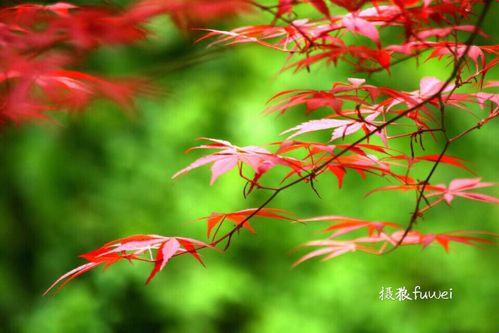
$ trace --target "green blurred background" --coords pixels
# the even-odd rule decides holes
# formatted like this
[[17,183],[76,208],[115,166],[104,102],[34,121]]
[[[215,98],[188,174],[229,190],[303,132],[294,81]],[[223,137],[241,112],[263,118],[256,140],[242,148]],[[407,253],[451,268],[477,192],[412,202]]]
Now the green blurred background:
[[[26,125],[4,129],[0,137],[0,331],[37,333],[108,332],[290,332],[498,332],[499,326],[498,248],[482,250],[454,244],[449,255],[435,245],[422,252],[419,248],[404,248],[382,257],[353,253],[328,262],[311,261],[291,270],[291,264],[301,255],[290,251],[299,244],[319,237],[316,227],[267,220],[253,223],[258,232],[256,236],[243,231],[226,254],[203,252],[207,269],[188,257],[178,257],[148,286],[143,285],[151,266],[144,264],[119,263],[103,273],[101,268],[75,280],[56,296],[42,297],[43,292],[57,276],[84,262],[76,257],[110,240],[137,233],[176,235],[205,239],[205,225],[188,222],[215,211],[231,211],[257,206],[266,196],[257,192],[245,201],[241,192],[243,183],[233,171],[210,188],[208,167],[173,181],[171,175],[200,155],[185,155],[181,152],[197,143],[193,139],[202,136],[227,139],[240,146],[262,144],[279,140],[277,133],[307,118],[298,110],[280,118],[261,114],[269,97],[282,89],[301,88],[328,89],[333,82],[353,75],[348,67],[317,66],[310,72],[277,74],[286,57],[274,51],[251,46],[209,51],[178,30],[164,17],[150,23],[156,35],[131,47],[99,49],[85,65],[89,71],[111,75],[149,74],[164,94],[151,99],[139,99],[137,113],[128,116],[106,101],[93,104],[86,113],[57,116],[59,124]],[[323,199],[318,199],[305,184],[297,186],[280,195],[271,206],[290,210],[303,217],[332,214],[405,223],[414,204],[412,195],[391,193],[364,198],[364,192],[387,183],[371,176],[365,181],[349,172],[343,190],[338,190],[335,178],[326,175],[317,185]],[[419,227],[426,232],[479,229],[499,232],[497,206],[457,199],[452,207],[438,206]],[[449,154],[466,157],[473,169],[487,181],[497,180],[498,124],[493,123],[452,147]],[[370,79],[372,84],[387,84],[406,90],[415,90],[421,77],[430,75],[445,79],[449,70],[437,62],[429,62],[419,68],[412,62],[394,68],[392,76],[378,74]],[[381,287],[412,287],[416,285],[433,290],[454,288],[453,301],[383,302],[377,298]],[[434,178],[440,182],[471,176],[464,171],[442,167]],[[465,128],[471,119],[457,109],[449,124],[451,129]],[[495,36],[494,21],[496,7],[487,20],[486,31]],[[226,24],[225,28],[263,19],[257,16]],[[428,140],[427,152],[437,151]]]

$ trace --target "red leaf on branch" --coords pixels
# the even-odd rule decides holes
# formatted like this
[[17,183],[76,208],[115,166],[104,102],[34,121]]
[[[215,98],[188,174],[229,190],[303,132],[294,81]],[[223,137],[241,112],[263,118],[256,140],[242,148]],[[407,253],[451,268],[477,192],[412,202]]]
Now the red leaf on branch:
[[[328,129],[333,129],[333,131],[330,140],[331,141],[353,134],[359,131],[363,131],[364,133],[368,133],[377,131],[377,127],[373,124],[375,120],[380,114],[379,112],[374,112],[366,110],[362,110],[359,112],[368,114],[362,119],[345,120],[339,119],[331,119],[327,118],[309,121],[296,126],[281,133],[282,134],[293,132],[295,132],[286,139],[288,140],[303,134]],[[385,140],[383,133],[377,132],[375,133],[379,136],[384,140]]]
[[452,156],[445,155],[441,156],[437,154],[431,154],[433,155],[428,155],[416,156],[412,157],[404,155],[391,156],[387,159],[398,160],[404,160],[408,162],[411,166],[416,163],[424,161],[435,162],[439,161],[441,163],[451,165],[465,170],[471,173],[473,172],[464,164],[464,160],[460,158]]
[[[336,240],[330,239],[310,241],[302,245],[302,247],[317,247],[319,248],[303,256],[292,265],[296,266],[308,260],[318,257],[323,256],[322,261],[329,260],[350,252],[362,252],[370,254],[379,255],[383,254],[388,245],[398,246],[417,245],[421,245],[423,249],[433,243],[436,243],[443,247],[447,253],[449,250],[449,244],[452,242],[460,243],[465,245],[474,246],[478,244],[496,244],[491,240],[482,236],[499,237],[499,234],[479,231],[454,231],[446,233],[432,234],[424,234],[417,231],[411,231],[405,234],[405,230],[401,229],[389,234],[382,232],[365,237],[361,237],[348,240]],[[402,241],[400,244],[401,238],[405,235]]]
[[323,216],[311,218],[303,219],[298,220],[301,222],[333,222],[330,226],[324,229],[324,232],[334,232],[328,237],[333,238],[342,235],[364,228],[366,228],[368,232],[368,236],[373,236],[376,231],[379,235],[385,227],[398,228],[402,228],[399,224],[388,222],[368,221],[360,219],[348,217],[331,215],[332,216]]
[[215,212],[208,216],[197,219],[200,220],[207,220],[207,235],[209,238],[214,227],[220,226],[224,221],[229,221],[233,223],[238,227],[242,227],[248,230],[252,233],[256,232],[247,220],[251,216],[264,217],[273,219],[293,221],[294,220],[287,216],[289,213],[285,211],[280,209],[270,208],[265,208],[259,209],[255,208],[251,208],[231,213],[219,213]]
[[329,17],[329,10],[324,0],[304,0],[310,3],[313,6],[321,13],[322,13],[324,16]]
[[[146,281],[148,284],[158,272],[162,270],[168,261],[174,256],[182,254],[189,253],[200,261],[200,258],[197,252],[197,248],[204,248],[211,247],[210,245],[194,239],[179,237],[167,237],[155,235],[134,235],[107,243],[100,248],[80,256],[89,262],[80,266],[63,275],[59,278],[46,290],[45,295],[57,285],[62,282],[58,289],[60,289],[72,280],[82,274],[98,266],[102,265],[106,268],[121,260],[133,261],[133,260],[150,262],[154,263],[154,267]],[[153,251],[157,253],[153,258]]]
[[276,18],[278,18],[282,16],[291,12],[293,8],[294,0],[279,0],[278,5],[278,10],[276,14]]
[[341,7],[343,7],[349,11],[352,12],[359,10],[363,5],[369,2],[372,2],[372,0],[329,0],[333,3]]
[[448,187],[446,187],[443,185],[437,185],[437,189],[429,196],[442,195],[444,200],[449,204],[451,203],[456,196],[473,200],[485,202],[490,203],[499,204],[499,199],[488,195],[472,192],[468,192],[471,190],[495,186],[497,185],[493,183],[483,182],[482,183],[480,178],[473,178],[469,179],[455,179],[451,181]]
[[255,173],[252,183],[256,184],[261,176],[277,165],[286,166],[298,172],[302,170],[300,161],[295,159],[274,154],[262,148],[253,146],[241,147],[236,146],[227,141],[212,139],[203,139],[213,143],[196,147],[189,149],[216,149],[220,151],[200,158],[175,174],[172,178],[175,178],[194,169],[204,165],[212,163],[211,172],[212,172],[211,185],[215,182],[219,176],[233,169],[240,163],[248,165]]
[[346,29],[352,32],[365,36],[369,38],[373,41],[379,46],[379,34],[374,24],[364,19],[353,14],[348,14],[343,17],[342,22]]

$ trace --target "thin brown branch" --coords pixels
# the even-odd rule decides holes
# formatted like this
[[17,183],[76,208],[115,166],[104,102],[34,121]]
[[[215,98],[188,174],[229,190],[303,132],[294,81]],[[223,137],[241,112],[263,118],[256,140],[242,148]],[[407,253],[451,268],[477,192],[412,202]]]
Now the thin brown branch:
[[411,215],[411,219],[402,236],[397,242],[396,245],[381,254],[387,254],[392,252],[398,248],[403,242],[409,233],[417,222],[418,218],[422,216],[422,212],[420,211],[420,207],[424,197],[424,193],[426,188],[448,149],[450,144],[451,143],[447,140],[445,145],[431,169],[423,183],[422,188],[418,191],[417,198],[415,208]]
[[452,143],[456,141],[473,131],[479,129],[491,120],[498,116],[499,116],[499,111],[497,110],[493,112],[487,117],[479,122],[474,126],[462,132],[455,136],[448,140]]

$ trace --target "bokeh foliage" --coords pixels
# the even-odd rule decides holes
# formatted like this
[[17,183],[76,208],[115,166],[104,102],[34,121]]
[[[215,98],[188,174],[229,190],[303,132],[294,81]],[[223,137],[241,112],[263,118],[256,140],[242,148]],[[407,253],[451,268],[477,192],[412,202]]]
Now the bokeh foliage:
[[[498,249],[483,250],[455,245],[449,255],[437,247],[424,250],[405,248],[381,257],[353,253],[326,263],[313,261],[293,269],[289,268],[298,255],[289,251],[304,241],[319,237],[316,227],[284,222],[264,221],[253,223],[259,233],[255,236],[242,231],[226,254],[205,252],[206,270],[188,257],[175,259],[148,287],[143,284],[151,266],[119,264],[105,272],[93,272],[78,279],[55,297],[40,296],[54,278],[83,261],[75,257],[110,240],[139,232],[205,238],[205,226],[192,220],[215,211],[231,211],[257,206],[265,196],[258,192],[245,201],[241,193],[242,183],[235,173],[221,178],[214,187],[208,187],[209,171],[199,170],[172,182],[170,176],[195,158],[181,153],[195,143],[194,138],[203,136],[227,139],[239,145],[262,144],[278,140],[277,134],[305,117],[299,110],[281,118],[261,115],[267,99],[280,90],[294,88],[329,88],[334,81],[354,76],[346,66],[316,68],[311,72],[277,74],[285,55],[251,46],[207,51],[162,18],[150,24],[156,35],[132,47],[99,50],[84,66],[96,72],[112,75],[148,74],[164,94],[151,99],[139,99],[137,114],[125,115],[109,102],[97,102],[86,113],[58,116],[57,123],[6,128],[0,134],[0,331],[5,332],[204,332],[491,332],[498,329]],[[291,210],[303,217],[333,214],[406,223],[415,198],[408,194],[385,194],[364,198],[365,191],[385,183],[381,180],[369,178],[365,181],[349,173],[343,189],[338,191],[335,178],[326,175],[318,184],[321,200],[304,184],[284,192],[271,206]],[[452,207],[436,207],[419,226],[427,231],[483,229],[498,232],[499,209],[491,205],[457,199]],[[465,156],[479,175],[490,182],[497,179],[498,124],[492,123],[451,148],[450,155]],[[407,90],[415,90],[420,78],[429,74],[444,79],[450,70],[430,61],[421,67],[409,62],[394,68],[392,75],[378,74],[370,79],[373,84],[389,84]],[[412,288],[415,284],[427,289],[454,289],[455,299],[447,301],[382,302],[377,298],[381,286]],[[469,176],[465,172],[443,167],[436,175],[438,180]],[[450,127],[465,126],[465,114],[456,109]],[[485,29],[494,36],[495,31],[493,10]],[[426,149],[433,152],[436,146],[428,140]]]

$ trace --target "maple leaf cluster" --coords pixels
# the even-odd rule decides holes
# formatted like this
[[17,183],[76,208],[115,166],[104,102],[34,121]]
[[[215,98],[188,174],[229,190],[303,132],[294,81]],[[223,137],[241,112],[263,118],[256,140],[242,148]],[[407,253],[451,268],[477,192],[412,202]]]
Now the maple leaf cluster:
[[[313,258],[322,256],[323,261],[329,260],[344,254],[357,251],[377,255],[383,254],[388,245],[395,246],[420,245],[423,249],[435,242],[449,252],[449,243],[454,242],[472,246],[479,244],[493,244],[492,240],[483,236],[496,237],[499,235],[493,233],[478,231],[454,231],[436,234],[430,233],[425,234],[414,230],[407,232],[405,228],[399,224],[381,221],[367,221],[355,218],[339,216],[321,216],[319,217],[300,220],[305,223],[318,222],[327,222],[331,224],[322,231],[326,233],[332,233],[325,239],[317,240],[308,242],[302,245],[302,247],[311,248],[318,248],[303,256],[293,264],[295,266]],[[345,235],[363,229],[367,231],[367,235],[362,236],[346,240],[338,239],[339,236]]]
[[234,14],[247,9],[247,4],[243,1],[173,0],[175,1],[143,0],[123,9],[78,6],[62,2],[49,5],[23,4],[11,7],[0,7],[0,125],[13,122],[18,123],[35,119],[47,119],[47,111],[74,110],[81,110],[94,99],[102,97],[112,100],[126,109],[132,108],[134,95],[150,92],[150,88],[144,80],[133,78],[107,79],[81,71],[75,70],[88,53],[102,46],[129,44],[147,37],[148,31],[143,27],[148,20],[158,15],[167,14],[183,29],[200,22],[206,23],[216,19]]
[[159,271],[161,271],[171,258],[180,254],[189,253],[202,264],[203,263],[195,248],[199,247],[203,248],[211,246],[194,239],[179,237],[167,237],[155,235],[135,235],[130,236],[110,242],[98,249],[80,256],[89,262],[66,273],[53,283],[47,292],[59,283],[63,281],[61,288],[73,279],[89,270],[101,265],[107,268],[120,260],[153,262],[154,266],[146,282],[148,283]]
[[[297,71],[310,68],[313,64],[323,61],[336,64],[340,61],[350,63],[357,71],[371,73],[384,69],[389,71],[392,64],[400,61],[402,57],[414,57],[431,50],[426,59],[449,57],[454,59],[463,55],[476,64],[476,75],[483,74],[496,64],[495,58],[489,65],[486,61],[486,54],[497,55],[498,49],[497,45],[479,46],[474,45],[468,49],[465,42],[455,40],[463,32],[474,32],[486,37],[487,35],[479,29],[475,32],[475,25],[464,24],[472,13],[470,9],[475,5],[484,2],[480,0],[463,1],[457,0],[439,1],[363,1],[358,3],[347,1],[330,1],[350,11],[343,15],[332,15],[325,1],[279,1],[277,16],[284,23],[243,27],[230,31],[210,30],[204,38],[218,37],[211,45],[224,44],[231,45],[243,43],[255,43],[288,53],[290,62],[283,69],[293,68]],[[300,19],[284,19],[285,14],[291,13],[294,7],[308,2],[324,15],[317,19],[306,18]],[[264,10],[272,12],[271,7],[260,6]],[[360,42],[355,36],[362,36],[366,41]],[[295,61],[291,60],[300,55],[307,55]],[[382,43],[384,33],[389,43]],[[372,6],[362,9],[365,3],[371,3]]]
[[[264,147],[236,145],[226,140],[203,137],[204,143],[188,151],[210,151],[175,174],[174,178],[204,166],[211,166],[211,185],[223,175],[234,169],[244,182],[243,195],[247,196],[256,191],[268,193],[268,197],[259,206],[234,212],[212,214],[200,219],[207,222],[208,243],[174,237],[144,236],[112,242],[84,257],[89,262],[58,279],[55,284],[74,277],[101,264],[108,266],[120,259],[136,260],[140,254],[154,249],[157,254],[148,259],[155,264],[148,282],[172,256],[187,253],[197,256],[199,250],[216,246],[225,242],[227,248],[235,234],[243,228],[255,232],[249,220],[263,218],[308,224],[320,222],[330,223],[324,232],[331,234],[326,238],[305,243],[304,248],[316,248],[298,260],[296,264],[321,256],[326,260],[355,251],[381,255],[407,245],[426,247],[437,243],[447,251],[451,242],[468,245],[491,244],[497,235],[483,231],[451,231],[440,233],[424,233],[416,229],[421,218],[431,209],[442,203],[453,204],[457,198],[495,204],[499,203],[499,199],[480,191],[496,185],[476,177],[451,179],[448,185],[433,181],[441,168],[456,168],[474,174],[464,159],[449,154],[449,147],[495,119],[499,113],[498,81],[488,80],[487,74],[497,63],[498,45],[480,45],[478,39],[488,37],[482,29],[482,23],[492,4],[492,0],[402,0],[370,1],[280,0],[270,6],[252,2],[254,7],[272,16],[270,24],[241,27],[230,31],[208,30],[201,40],[212,39],[211,45],[231,45],[252,43],[288,54],[288,59],[283,69],[310,70],[312,74],[316,63],[336,64],[342,62],[352,65],[354,71],[363,78],[352,77],[340,82],[334,82],[323,90],[286,90],[271,98],[266,113],[282,116],[300,109],[312,118],[283,131],[283,138]],[[384,221],[372,221],[335,215],[301,219],[286,211],[269,207],[275,198],[296,184],[305,183],[319,196],[315,183],[328,175],[334,176],[340,189],[349,174],[356,174],[363,178],[380,177],[392,184],[368,191],[366,195],[386,191],[412,192],[416,198],[410,220],[404,224]],[[450,67],[448,78],[424,77],[410,89],[403,90],[369,84],[365,77],[384,70],[392,73],[398,64],[409,59],[441,61]],[[465,117],[469,116],[470,126],[455,133],[446,127],[448,117]],[[313,6],[317,17],[300,17],[300,6]],[[426,152],[423,139],[433,140],[440,149],[436,152]],[[416,168],[428,171],[424,178]],[[325,140],[310,140],[322,134]],[[230,221],[229,231],[221,225]]]

